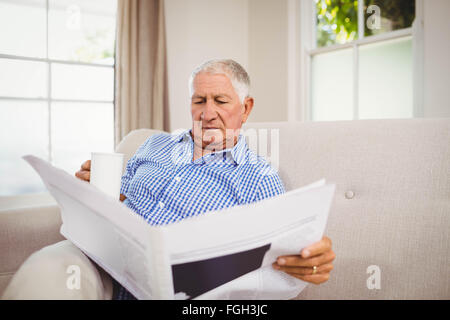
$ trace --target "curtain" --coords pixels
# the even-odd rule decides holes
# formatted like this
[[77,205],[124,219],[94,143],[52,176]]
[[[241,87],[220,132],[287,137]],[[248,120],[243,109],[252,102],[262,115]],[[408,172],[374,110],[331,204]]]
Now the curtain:
[[133,130],[141,128],[148,128],[169,131],[169,124],[166,55],[165,29],[163,0],[118,0],[117,26],[116,66],[115,89],[115,146],[119,143],[126,134]]

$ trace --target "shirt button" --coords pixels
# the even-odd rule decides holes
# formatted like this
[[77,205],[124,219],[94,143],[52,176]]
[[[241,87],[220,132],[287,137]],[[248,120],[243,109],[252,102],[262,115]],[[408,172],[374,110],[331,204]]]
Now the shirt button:
[[182,179],[178,176],[177,175],[174,179],[178,182]]
[[161,200],[159,203],[159,206],[161,209],[164,208],[164,204]]

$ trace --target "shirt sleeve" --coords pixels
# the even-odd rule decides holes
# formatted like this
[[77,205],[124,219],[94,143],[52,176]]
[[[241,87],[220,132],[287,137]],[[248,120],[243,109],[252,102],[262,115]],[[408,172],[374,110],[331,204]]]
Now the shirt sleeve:
[[120,194],[127,196],[128,191],[129,187],[129,184],[135,173],[137,168],[136,163],[137,155],[136,157],[136,153],[133,157],[128,160],[126,167],[125,172],[121,179],[121,183]]
[[126,167],[125,172],[121,178],[121,184],[120,193],[128,197],[127,195],[130,183],[135,174],[137,169],[139,165],[137,160],[138,160],[140,155],[144,152],[149,145],[152,137],[149,137],[137,150],[135,154],[128,160]]
[[285,193],[284,186],[278,174],[276,173],[272,173],[263,176],[262,180],[259,185],[255,201],[260,201],[264,199],[279,195]]

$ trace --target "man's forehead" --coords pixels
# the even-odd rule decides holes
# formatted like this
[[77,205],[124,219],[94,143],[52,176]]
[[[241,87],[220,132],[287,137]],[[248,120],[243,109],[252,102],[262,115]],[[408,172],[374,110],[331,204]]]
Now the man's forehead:
[[231,95],[235,94],[234,89],[230,80],[227,75],[223,74],[218,74],[200,73],[194,78],[193,85],[193,96],[198,96],[213,95],[217,96],[220,95],[227,95],[231,97]]
[[193,83],[195,88],[196,87],[207,87],[211,88],[218,87],[225,88],[227,89],[232,88],[232,84],[228,76],[224,74],[218,74],[200,73],[195,77]]

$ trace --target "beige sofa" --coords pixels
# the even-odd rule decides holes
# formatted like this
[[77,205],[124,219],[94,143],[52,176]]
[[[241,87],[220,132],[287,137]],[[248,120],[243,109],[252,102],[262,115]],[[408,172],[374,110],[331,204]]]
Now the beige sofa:
[[[299,187],[324,177],[337,185],[335,196],[328,222],[326,233],[333,241],[333,247],[337,256],[330,280],[320,286],[310,285],[299,295],[298,299],[450,299],[450,141],[450,119],[399,119],[395,120],[361,120],[357,121],[249,124],[247,128],[279,129],[280,148],[279,161],[280,174],[287,189]],[[0,295],[17,269],[30,254],[43,247],[63,239],[59,232],[61,222],[58,208],[54,206],[0,211]],[[131,133],[122,141],[117,150],[131,156],[136,148],[154,131],[148,130],[138,130]],[[380,288],[373,288],[369,285],[375,274],[379,282]],[[378,273],[371,274],[374,265]]]

